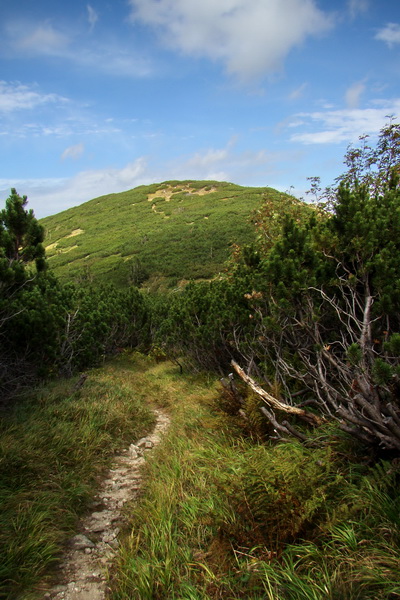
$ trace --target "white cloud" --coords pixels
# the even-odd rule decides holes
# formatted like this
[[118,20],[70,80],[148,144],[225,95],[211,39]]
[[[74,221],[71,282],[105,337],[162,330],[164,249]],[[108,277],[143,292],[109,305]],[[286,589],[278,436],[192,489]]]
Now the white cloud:
[[164,42],[171,47],[180,50],[185,54],[208,58],[222,62],[229,73],[246,80],[279,70],[287,54],[311,35],[315,35],[325,31],[332,25],[332,19],[318,8],[314,0],[220,0],[157,0],[129,0],[132,10],[131,19],[154,27],[163,33]]
[[369,0],[349,0],[348,7],[351,18],[354,18],[360,14],[367,12],[367,11],[369,7]]
[[227,149],[208,149],[204,154],[200,153],[195,153],[195,155],[188,160],[186,164],[188,167],[203,168],[208,169],[211,165],[213,169],[215,165],[227,159],[228,153]]
[[50,104],[66,103],[67,99],[55,94],[45,94],[38,92],[35,88],[16,82],[10,82],[0,81],[0,112],[8,113],[17,110],[30,110],[36,108],[41,105]]
[[254,179],[265,180],[266,176],[276,175],[277,169],[276,164],[282,157],[276,153],[268,152],[263,150],[255,151],[239,151],[235,149],[236,139],[232,137],[224,148],[211,148],[196,152],[190,156],[181,158],[163,166],[163,174],[160,180],[167,179],[188,179],[209,180],[230,181],[241,182],[245,185],[250,185]]
[[[37,219],[52,213],[49,209],[54,202],[57,192],[67,181],[61,178],[40,178],[34,179],[12,178],[6,179],[4,178],[0,180],[0,204],[9,196],[11,188],[15,188],[19,194],[28,196],[28,208],[33,210]],[[63,210],[64,206],[58,209]],[[58,212],[57,209],[52,212]]]
[[149,184],[154,180],[148,172],[145,158],[141,157],[121,168],[110,168],[86,171],[82,171],[71,178],[37,179],[0,179],[0,190],[1,198],[7,198],[12,187],[16,188],[19,193],[28,196],[29,208],[33,209],[38,218],[57,213],[85,202],[93,198],[107,194],[123,191],[144,184]]
[[267,177],[272,179],[279,175],[278,161],[298,160],[298,155],[293,154],[270,153],[263,150],[255,151],[236,151],[235,140],[230,139],[224,148],[211,148],[196,152],[191,155],[172,158],[159,164],[150,164],[145,157],[140,157],[120,168],[112,167],[101,169],[81,171],[70,178],[38,179],[0,179],[0,200],[9,196],[10,188],[15,187],[19,193],[28,196],[29,204],[38,218],[57,213],[102,195],[119,192],[142,185],[174,179],[187,179],[233,181],[251,186],[255,179],[260,182],[265,182]]
[[[131,77],[144,77],[149,75],[152,70],[150,62],[138,49],[125,43],[123,44],[111,37],[97,41],[87,35],[87,31],[61,31],[48,22],[40,23],[23,20],[7,23],[5,27],[0,54],[13,57],[20,56],[27,58],[38,56],[44,56],[53,57],[81,67],[116,76]],[[89,22],[96,23],[96,14],[89,11]]]
[[58,55],[64,53],[69,44],[69,38],[63,33],[55,29],[51,23],[46,22],[29,26],[25,23],[19,22],[14,22],[7,25],[7,31],[9,36],[13,41],[14,49],[36,55]]
[[366,134],[373,135],[377,134],[380,130],[388,121],[388,115],[393,115],[398,118],[400,114],[400,98],[390,101],[382,101],[378,100],[373,103],[377,106],[372,108],[358,109],[328,110],[324,112],[302,113],[293,117],[293,121],[297,121],[300,117],[304,126],[315,130],[302,133],[297,133],[291,136],[291,141],[306,144],[327,144],[347,142],[355,142],[362,135]]
[[365,90],[365,83],[362,81],[358,81],[351,85],[346,91],[345,96],[346,106],[351,109],[357,108],[359,105],[361,96]]
[[76,160],[81,157],[84,151],[84,145],[83,143],[79,143],[79,144],[71,146],[65,149],[61,156],[61,159],[64,160],[70,158],[74,160]]
[[88,16],[88,20],[90,27],[91,32],[94,28],[99,18],[97,13],[92,6],[88,4],[87,6]]
[[115,76],[132,77],[146,77],[150,75],[152,71],[150,61],[145,58],[141,57],[139,53],[120,45],[111,42],[107,43],[104,42],[100,45],[96,44],[89,47],[83,47],[78,51],[70,52],[65,58],[85,68],[92,69]]
[[289,100],[296,100],[303,96],[305,90],[307,86],[307,83],[305,82],[291,92],[289,95]]
[[400,43],[400,24],[396,23],[388,23],[385,27],[379,30],[375,36],[375,39],[386,42],[389,46],[393,46],[395,44]]

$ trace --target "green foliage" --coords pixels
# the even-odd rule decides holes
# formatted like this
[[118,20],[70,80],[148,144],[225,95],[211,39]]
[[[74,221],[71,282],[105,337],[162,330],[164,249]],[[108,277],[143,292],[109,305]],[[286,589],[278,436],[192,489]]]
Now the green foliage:
[[[82,285],[60,284],[51,272],[44,269],[45,264],[43,244],[44,229],[34,217],[33,211],[26,210],[27,198],[19,196],[13,189],[5,208],[0,213],[0,394],[3,402],[16,393],[22,391],[37,379],[60,373],[70,376],[74,371],[97,364],[107,356],[126,346],[132,347],[148,343],[147,310],[142,296],[135,286],[119,290],[110,285],[91,288],[89,279]],[[145,276],[144,269],[136,261],[134,274],[136,282]]]
[[44,249],[42,243],[44,239],[44,229],[35,218],[32,210],[26,210],[27,200],[26,196],[20,197],[13,188],[9,197],[6,201],[4,209],[0,211],[0,255],[2,259],[0,275],[1,281],[8,280],[11,276],[10,272],[14,272],[14,263],[20,264],[35,261],[38,269],[43,269],[45,265],[44,260]]
[[53,276],[46,274],[25,286],[8,303],[8,310],[13,316],[4,322],[0,333],[7,344],[0,361],[0,384],[3,400],[24,389],[38,379],[61,374],[68,377],[78,370],[97,365],[125,347],[146,346],[148,342],[147,311],[143,297],[137,289],[132,287],[125,290],[119,290],[112,286],[101,286],[96,288],[61,285]]
[[[307,395],[307,402],[329,419],[341,418],[343,429],[355,436],[362,442],[400,452],[399,360],[398,341],[400,325],[400,188],[398,171],[395,166],[400,160],[398,139],[399,127],[392,126],[383,130],[374,153],[364,148],[358,156],[358,167],[351,177],[344,177],[336,190],[328,212],[304,207],[300,202],[286,201],[280,215],[270,198],[257,212],[258,240],[251,245],[235,246],[231,264],[225,275],[207,285],[189,286],[170,303],[166,313],[169,317],[159,329],[165,344],[190,357],[192,363],[226,372],[232,357],[270,386],[275,380],[282,390],[285,403],[296,404],[298,395]],[[363,176],[363,170],[367,165],[376,167]],[[301,440],[305,433],[297,432]]]
[[13,188],[9,197],[5,203],[5,208],[0,211],[0,324],[9,318],[11,314],[7,307],[9,297],[14,295],[27,280],[33,278],[37,272],[44,270],[46,266],[44,255],[44,249],[42,244],[44,237],[44,230],[35,218],[32,210],[26,210],[27,196],[21,197]]
[[389,383],[394,373],[391,365],[386,362],[381,358],[377,358],[374,363],[372,367],[372,376],[375,383],[379,385],[385,385]]
[[267,599],[276,600],[282,596],[291,600],[303,599],[310,600],[325,597],[334,600],[341,598],[356,600],[360,598],[377,599],[397,598],[400,593],[399,578],[400,573],[398,557],[399,543],[399,530],[397,482],[398,472],[394,466],[387,463],[380,463],[366,475],[358,476],[351,486],[343,479],[342,502],[348,504],[347,519],[344,514],[331,523],[317,540],[288,545],[283,552],[281,561],[263,565],[261,569],[266,580]]
[[169,356],[179,356],[183,355],[192,368],[219,370],[222,365],[228,365],[230,360],[235,354],[234,340],[232,334],[233,327],[238,332],[243,324],[247,322],[249,315],[244,297],[245,288],[241,282],[235,282],[231,286],[224,280],[216,280],[211,282],[192,283],[187,285],[183,290],[170,296],[159,304],[161,310],[157,313],[152,315],[153,322],[152,329],[154,333],[153,339],[156,344],[166,346]]
[[385,351],[386,351],[395,357],[400,357],[400,334],[398,333],[394,333],[386,343],[385,341],[384,347]]
[[314,527],[329,517],[330,505],[336,503],[342,484],[342,478],[338,473],[329,449],[308,449],[299,443],[293,442],[271,448],[257,447],[247,454],[248,466],[243,477],[243,486],[247,505],[257,523],[262,527],[268,547],[277,551],[286,543],[297,539],[300,534],[305,534],[310,526]]
[[0,212],[0,395],[3,401],[10,391],[20,385],[23,380],[29,380],[35,370],[27,356],[29,351],[25,344],[27,340],[30,348],[42,346],[43,354],[50,348],[46,338],[42,336],[43,331],[52,334],[52,315],[51,310],[47,312],[46,302],[47,298],[42,293],[46,281],[44,249],[42,243],[44,236],[44,231],[35,218],[33,211],[26,209],[27,197],[20,197],[13,188],[4,208]]
[[[255,232],[249,221],[252,211],[260,205],[266,195],[272,198],[283,196],[269,188],[247,188],[228,183],[197,181],[171,181],[147,186],[142,186],[126,192],[101,197],[41,221],[46,230],[46,250],[50,264],[57,275],[65,282],[79,278],[85,267],[89,266],[94,282],[112,282],[121,287],[125,287],[129,281],[154,289],[162,283],[167,286],[173,285],[173,280],[208,279],[221,271],[230,254],[232,243],[246,244],[255,239]],[[141,265],[140,276],[136,278],[136,264]]]
[[264,404],[260,397],[255,394],[256,393],[246,391],[245,397],[242,408],[246,416],[246,422],[244,425],[244,430],[248,432],[251,436],[256,436],[261,441],[266,441],[273,431],[260,409]]
[[358,343],[351,343],[347,349],[346,354],[348,360],[352,365],[356,365],[359,364],[362,358],[362,352],[360,347]]

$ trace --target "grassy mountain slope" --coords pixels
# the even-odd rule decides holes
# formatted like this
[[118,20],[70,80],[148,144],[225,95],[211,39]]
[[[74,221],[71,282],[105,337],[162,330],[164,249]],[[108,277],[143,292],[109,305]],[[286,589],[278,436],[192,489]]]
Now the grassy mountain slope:
[[227,183],[208,181],[171,181],[136,188],[126,192],[104,196],[40,221],[46,228],[46,251],[51,266],[61,279],[76,280],[82,278],[114,282],[118,285],[124,285],[138,278],[143,280],[143,270],[147,271],[149,278],[147,285],[159,283],[166,280],[169,285],[175,285],[179,280],[209,278],[218,273],[229,256],[231,243],[250,243],[256,234],[249,220],[251,213],[267,196],[278,202],[286,196],[270,188],[249,188]]

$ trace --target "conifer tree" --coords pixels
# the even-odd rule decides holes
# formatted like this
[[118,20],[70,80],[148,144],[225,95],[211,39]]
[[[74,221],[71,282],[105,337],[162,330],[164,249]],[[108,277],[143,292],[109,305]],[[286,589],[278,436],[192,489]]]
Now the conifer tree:
[[44,230],[35,217],[33,210],[26,210],[27,200],[26,196],[21,197],[13,187],[9,197],[6,201],[5,208],[0,211],[0,282],[3,293],[7,285],[20,284],[25,280],[28,274],[26,267],[28,263],[34,263],[38,272],[45,269],[45,251],[42,243],[44,239]]

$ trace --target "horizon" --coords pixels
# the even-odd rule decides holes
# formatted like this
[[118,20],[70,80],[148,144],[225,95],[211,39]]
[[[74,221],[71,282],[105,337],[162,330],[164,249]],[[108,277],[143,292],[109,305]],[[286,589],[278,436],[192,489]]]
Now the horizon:
[[372,144],[391,115],[397,122],[400,116],[400,4],[394,0],[374,3],[370,0],[339,0],[333,9],[327,0],[224,0],[217,4],[192,0],[118,0],[111,5],[107,0],[86,3],[73,0],[66,6],[55,5],[48,0],[38,0],[33,9],[30,1],[3,0],[0,10],[2,34],[0,96],[0,154],[2,162],[0,189],[3,202],[13,188],[26,197],[37,218],[53,215],[97,197],[167,180],[218,180],[250,187],[270,187],[302,198],[309,186],[307,177],[320,176],[323,188],[344,171],[343,158],[349,144],[358,144],[359,136],[370,136]]

